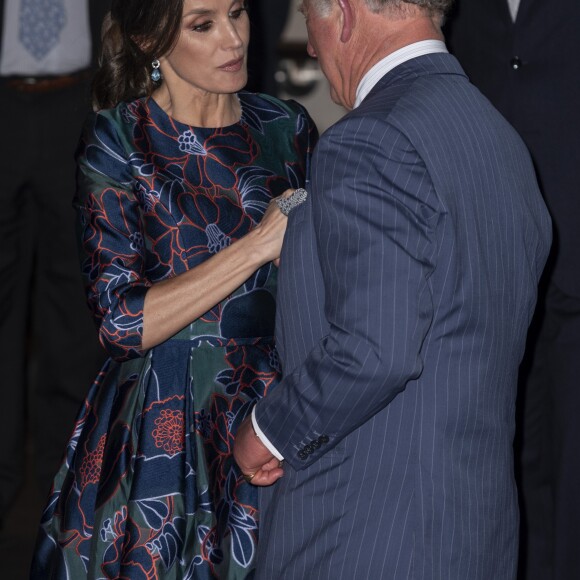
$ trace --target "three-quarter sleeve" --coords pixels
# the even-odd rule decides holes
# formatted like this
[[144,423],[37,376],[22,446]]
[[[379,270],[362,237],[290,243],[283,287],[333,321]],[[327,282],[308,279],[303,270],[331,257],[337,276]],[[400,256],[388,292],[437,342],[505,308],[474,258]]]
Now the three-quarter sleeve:
[[134,191],[134,183],[128,157],[114,119],[110,119],[100,114],[95,114],[87,121],[77,156],[78,171],[77,178],[77,193],[74,205],[77,212],[77,226],[82,273],[87,295],[88,303],[98,327],[100,341],[111,357],[117,360],[125,360],[142,356],[143,311],[145,295],[150,284],[145,274],[145,246],[141,205]]

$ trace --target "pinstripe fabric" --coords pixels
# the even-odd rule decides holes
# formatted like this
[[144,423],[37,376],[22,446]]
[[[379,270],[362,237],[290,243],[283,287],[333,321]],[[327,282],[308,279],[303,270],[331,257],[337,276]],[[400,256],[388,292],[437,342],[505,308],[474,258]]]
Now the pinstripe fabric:
[[372,579],[507,580],[515,577],[518,519],[512,452],[516,376],[535,299],[537,283],[550,246],[551,226],[539,193],[529,157],[517,134],[467,80],[454,57],[438,53],[408,61],[388,74],[356,109],[323,134],[313,156],[309,200],[291,213],[279,274],[278,339],[285,377],[279,387],[257,406],[256,417],[263,431],[287,459],[286,476],[261,496],[261,531],[257,579]]

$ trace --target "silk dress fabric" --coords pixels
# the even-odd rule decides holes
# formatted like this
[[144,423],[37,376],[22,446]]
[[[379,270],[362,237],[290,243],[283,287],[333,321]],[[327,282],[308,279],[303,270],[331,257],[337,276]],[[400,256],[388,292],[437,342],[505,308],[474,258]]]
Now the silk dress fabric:
[[91,388],[75,426],[42,519],[32,570],[32,578],[120,578],[239,579],[252,577],[258,532],[257,488],[245,482],[231,454],[235,431],[257,401],[279,381],[279,363],[273,341],[277,268],[270,263],[262,267],[234,293],[168,341],[146,352],[140,351],[144,295],[150,285],[190,270],[246,234],[261,218],[272,196],[304,184],[310,150],[317,132],[306,112],[296,103],[244,92],[239,94],[243,114],[239,123],[218,129],[190,127],[169,118],[153,99],[142,99],[89,117],[79,151],[79,190],[75,203],[78,212],[83,272],[90,306],[111,357]]

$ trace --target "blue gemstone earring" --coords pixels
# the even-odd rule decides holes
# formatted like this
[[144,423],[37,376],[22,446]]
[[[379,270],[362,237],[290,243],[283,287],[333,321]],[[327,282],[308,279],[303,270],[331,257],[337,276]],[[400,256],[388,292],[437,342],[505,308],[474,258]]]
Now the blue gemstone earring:
[[151,65],[153,70],[152,70],[150,75],[153,82],[158,82],[161,80],[161,73],[159,69],[160,65],[160,63],[158,59],[156,59],[152,61]]

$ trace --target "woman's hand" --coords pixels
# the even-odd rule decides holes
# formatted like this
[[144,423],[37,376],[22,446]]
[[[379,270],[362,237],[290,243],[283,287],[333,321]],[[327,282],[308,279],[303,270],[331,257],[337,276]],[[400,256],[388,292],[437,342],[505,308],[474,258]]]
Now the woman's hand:
[[[268,207],[260,223],[254,228],[253,233],[257,251],[262,255],[264,263],[271,261],[278,265],[280,255],[287,224],[287,218],[280,210],[276,202],[277,198],[273,198],[270,202]],[[294,191],[294,189],[288,189],[279,197],[289,197]]]
[[[154,283],[148,290],[145,299],[143,321],[142,349],[147,350],[166,340],[208,311],[238,288],[258,269],[265,264],[272,261],[277,265],[287,224],[287,218],[280,210],[276,202],[272,199],[260,223],[246,235],[195,267],[173,278]],[[281,195],[287,198],[295,190],[289,189]]]

